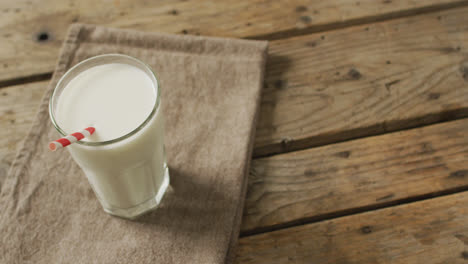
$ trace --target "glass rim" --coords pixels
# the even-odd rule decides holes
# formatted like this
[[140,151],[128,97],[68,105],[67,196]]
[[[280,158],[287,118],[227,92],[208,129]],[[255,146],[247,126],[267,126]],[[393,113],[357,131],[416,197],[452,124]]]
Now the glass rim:
[[[141,66],[148,71],[144,73],[151,73],[154,78],[151,78],[153,83],[153,87],[156,93],[156,97],[155,102],[153,108],[149,114],[141,124],[131,131],[124,135],[111,140],[101,141],[78,141],[74,143],[76,144],[88,146],[104,146],[119,142],[124,140],[130,137],[138,132],[145,127],[145,126],[152,118],[158,110],[160,105],[160,85],[157,76],[150,66],[142,61],[131,56],[115,53],[111,53],[109,54],[104,54],[91,57],[84,60],[78,63],[66,71],[57,83],[49,99],[49,115],[53,124],[55,128],[62,136],[66,136],[70,134],[64,131],[60,126],[55,118],[54,111],[53,101],[56,95],[58,88],[62,86],[66,79],[75,71],[80,67],[96,60],[112,57],[116,58],[127,59],[133,61]],[[107,63],[99,64],[93,66],[103,65]],[[124,61],[119,63],[125,63]]]

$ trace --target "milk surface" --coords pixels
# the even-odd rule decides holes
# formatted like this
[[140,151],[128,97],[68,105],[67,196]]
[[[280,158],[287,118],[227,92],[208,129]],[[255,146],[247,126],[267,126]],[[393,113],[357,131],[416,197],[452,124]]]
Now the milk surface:
[[[92,187],[106,212],[123,217],[132,218],[157,206],[166,190],[169,183],[169,175],[165,159],[164,144],[164,132],[163,117],[160,106],[145,125],[131,136],[113,143],[92,146],[76,143],[67,147],[74,159],[85,173]],[[94,142],[100,142],[115,139],[128,134],[141,125],[149,116],[155,106],[157,92],[156,81],[150,78],[150,74],[135,66],[123,63],[111,63],[91,67],[80,73],[67,84],[58,99],[55,114],[58,125],[67,133],[78,131],[89,126],[94,126],[96,131],[88,140]]]
[[112,63],[92,67],[86,70],[71,80],[61,94],[57,105],[56,118],[62,129],[69,134],[91,126],[96,127],[96,131],[87,141],[107,141],[120,137],[129,133],[139,126],[147,118],[154,106],[156,97],[155,88],[150,78],[143,70],[127,64],[119,63]]

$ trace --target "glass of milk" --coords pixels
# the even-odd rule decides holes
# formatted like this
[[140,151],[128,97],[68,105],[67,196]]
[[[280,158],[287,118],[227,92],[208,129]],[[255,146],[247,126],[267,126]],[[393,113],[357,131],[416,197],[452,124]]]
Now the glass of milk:
[[169,176],[164,147],[164,122],[161,107],[160,88],[156,76],[147,65],[132,57],[118,54],[106,54],[87,59],[67,71],[59,81],[50,99],[49,108],[51,120],[61,137],[90,126],[96,127],[93,135],[66,147],[73,158],[84,172],[103,208],[107,213],[124,218],[132,219],[157,207],[161,200],[169,184]]

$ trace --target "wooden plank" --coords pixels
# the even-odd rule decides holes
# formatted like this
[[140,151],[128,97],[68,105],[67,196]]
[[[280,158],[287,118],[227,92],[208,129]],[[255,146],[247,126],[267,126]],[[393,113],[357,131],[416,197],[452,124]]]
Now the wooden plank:
[[271,42],[261,113],[256,138],[254,155],[257,157],[331,143],[338,141],[428,124],[468,116],[468,15],[468,7],[446,11],[315,34]]
[[145,0],[127,1],[122,0],[104,1],[84,0],[79,2],[71,0],[53,0],[41,1],[20,0],[16,1],[0,1],[0,81],[47,73],[52,71],[65,32],[69,24],[75,22],[90,23],[149,31],[196,34],[215,36],[238,37],[257,37],[264,38],[298,34],[331,28],[430,11],[437,9],[456,7],[466,5],[468,1],[452,0],[432,0],[416,1],[394,0],[379,1],[369,0],[335,0],[331,1],[309,0],[298,0],[278,2],[272,2],[260,0],[241,0],[211,1],[207,0],[169,1],[160,0],[149,2]]
[[416,263],[434,264],[445,263],[465,263],[468,259],[468,192],[462,193],[384,209],[282,230],[244,238],[240,239],[235,263],[243,264],[256,263],[312,263],[316,264],[333,263]]
[[40,100],[48,82],[37,82],[30,84],[15,86],[0,89],[0,174],[0,189],[7,173],[16,153],[20,146],[22,141],[27,134],[34,119]]
[[252,164],[241,232],[248,234],[301,223],[305,221],[315,221],[395,204],[405,201],[468,189],[468,118],[445,123],[346,142],[254,160]]

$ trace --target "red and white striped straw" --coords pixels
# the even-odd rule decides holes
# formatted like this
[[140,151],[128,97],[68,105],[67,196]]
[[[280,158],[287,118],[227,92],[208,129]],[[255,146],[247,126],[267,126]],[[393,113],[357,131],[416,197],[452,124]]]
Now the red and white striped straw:
[[65,147],[82,139],[91,135],[95,132],[95,128],[93,127],[89,127],[79,132],[73,133],[67,136],[51,142],[49,144],[49,149],[52,151]]

